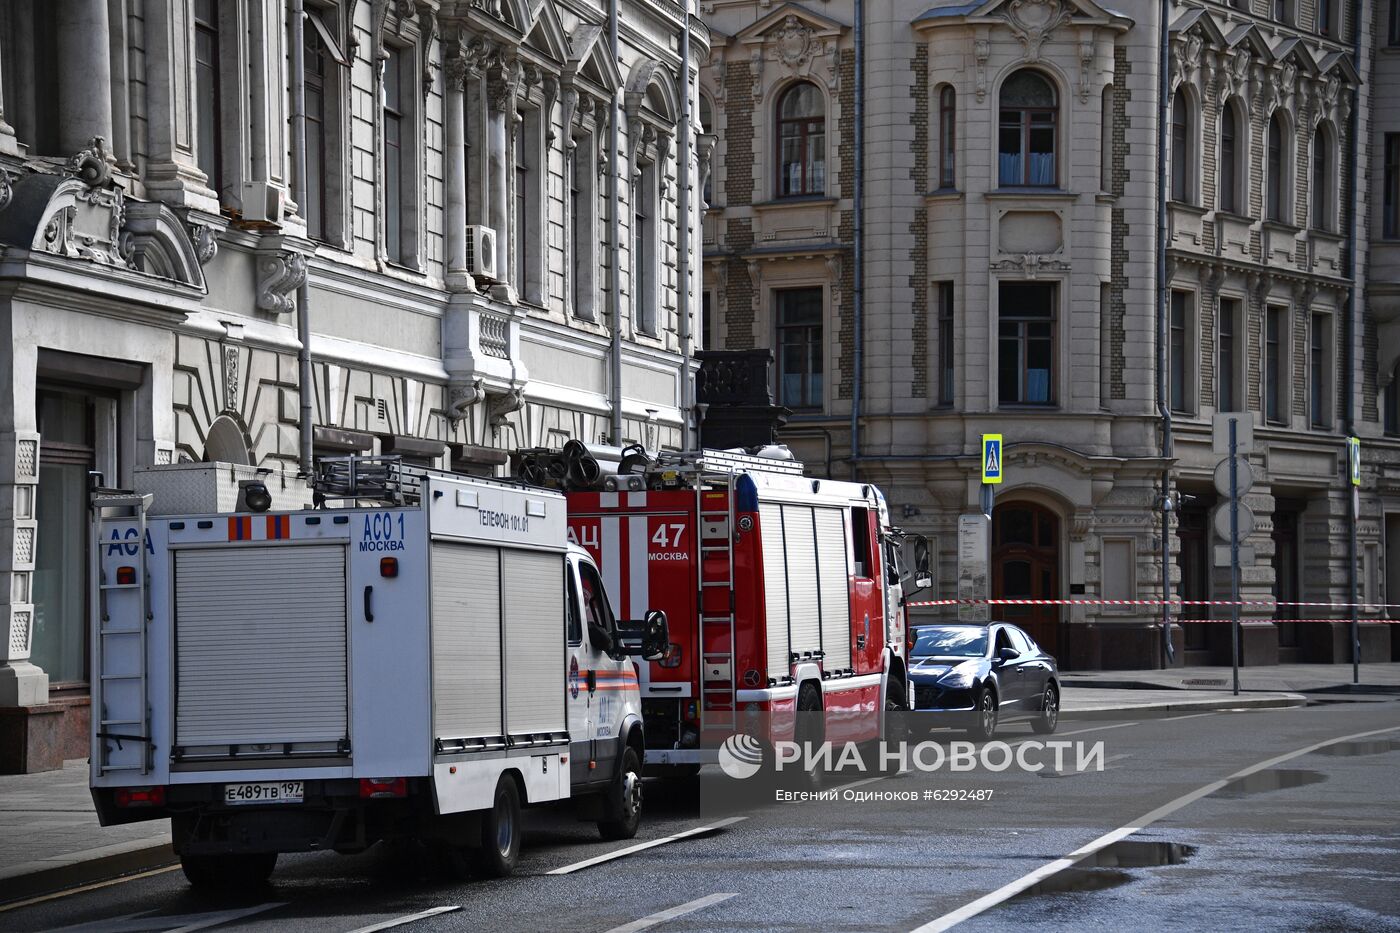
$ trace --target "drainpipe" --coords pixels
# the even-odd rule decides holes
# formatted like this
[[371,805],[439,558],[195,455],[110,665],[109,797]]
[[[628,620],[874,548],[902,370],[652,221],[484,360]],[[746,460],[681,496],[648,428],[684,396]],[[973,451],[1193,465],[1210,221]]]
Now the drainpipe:
[[690,165],[693,139],[691,120],[691,82],[689,73],[691,26],[689,5],[687,1],[680,46],[681,69],[680,76],[680,115],[678,133],[680,138],[678,175],[680,224],[678,233],[679,331],[682,358],[680,375],[683,437],[681,449],[698,449],[699,445],[694,431],[693,400],[694,388],[691,371],[692,346],[690,289],[691,243],[690,231],[692,218],[690,183],[691,179]]
[[[294,181],[294,197],[301,212],[305,215],[307,200],[304,46],[304,0],[292,0],[291,72],[292,76],[292,173]],[[310,347],[310,300],[307,276],[303,275],[297,290],[297,308],[299,408],[299,454],[301,471],[309,476],[313,468],[313,389]]]
[[1156,280],[1157,293],[1156,350],[1157,363],[1156,400],[1161,421],[1162,491],[1161,509],[1162,517],[1160,545],[1162,604],[1161,622],[1162,628],[1161,661],[1164,670],[1171,664],[1174,654],[1171,638],[1170,591],[1170,460],[1173,455],[1172,419],[1169,400],[1168,379],[1168,286],[1166,270],[1168,177],[1167,173],[1170,39],[1168,30],[1169,0],[1161,0],[1159,11],[1160,22],[1157,178],[1158,182]]
[[859,422],[861,412],[864,344],[863,335],[863,208],[864,114],[864,0],[855,0],[855,33],[854,143],[853,220],[853,375],[850,435],[851,478],[856,480],[860,455]]
[[[1346,340],[1344,359],[1344,421],[1348,438],[1356,434],[1355,401],[1355,338],[1357,331],[1356,233],[1357,223],[1356,199],[1358,187],[1359,149],[1357,136],[1360,90],[1359,85],[1354,92],[1353,104],[1348,115],[1348,157],[1349,171],[1345,203],[1348,221],[1345,276],[1349,283],[1344,329]],[[1359,683],[1359,637],[1357,524],[1359,520],[1359,494],[1354,486],[1348,489],[1348,574],[1353,670],[1353,683]],[[1362,14],[1362,0],[1353,0],[1351,20],[1353,59],[1359,71],[1362,61],[1361,34]],[[1347,474],[1351,471],[1348,461]]]
[[[614,91],[610,114],[609,131],[611,168],[608,181],[608,197],[610,202],[609,233],[609,258],[612,277],[609,302],[612,330],[610,369],[611,416],[610,427],[611,440],[614,445],[622,445],[623,434],[621,383],[622,371],[622,309],[620,291],[620,197],[619,182],[620,164],[619,111],[617,95]],[[610,53],[616,63],[619,55],[619,0],[609,0],[608,38]]]

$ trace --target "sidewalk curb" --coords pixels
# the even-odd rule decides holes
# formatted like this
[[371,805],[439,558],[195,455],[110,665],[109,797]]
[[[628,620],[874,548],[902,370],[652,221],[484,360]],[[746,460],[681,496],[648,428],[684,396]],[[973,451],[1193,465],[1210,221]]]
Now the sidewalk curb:
[[[1205,699],[1197,698],[1151,702],[1139,704],[1109,702],[1102,705],[1095,704],[1085,707],[1062,704],[1062,718],[1070,718],[1078,714],[1092,713],[1119,712],[1133,714],[1151,712],[1204,712],[1231,709],[1280,709],[1301,707],[1307,705],[1307,698],[1300,694],[1292,693],[1275,693],[1268,696],[1226,696]],[[1066,685],[1066,691],[1079,689]]]
[[44,859],[0,872],[0,910],[4,905],[62,891],[70,888],[175,864],[179,861],[171,845],[171,836],[167,833],[159,836],[110,845]]

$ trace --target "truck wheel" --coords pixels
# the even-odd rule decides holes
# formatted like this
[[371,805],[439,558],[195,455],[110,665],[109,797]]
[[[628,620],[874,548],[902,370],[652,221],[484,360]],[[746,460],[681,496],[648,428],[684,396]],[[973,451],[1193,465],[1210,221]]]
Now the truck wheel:
[[181,855],[182,869],[189,883],[197,889],[208,891],[236,891],[266,884],[274,869],[277,861],[277,853],[253,853],[247,854]]
[[820,690],[814,683],[808,682],[801,686],[796,705],[796,720],[794,738],[802,752],[802,759],[799,759],[795,783],[804,789],[819,790],[825,778],[823,770],[818,764],[809,769],[802,766],[809,747],[815,755],[819,750],[818,746],[824,741],[824,724],[822,720],[822,699]]
[[476,853],[476,862],[479,872],[486,877],[497,878],[509,876],[514,870],[518,861],[521,841],[521,806],[518,789],[513,779],[508,775],[502,775],[495,791],[493,808],[482,815],[481,843]]
[[619,768],[607,793],[605,804],[606,818],[597,823],[602,838],[609,840],[631,839],[636,835],[641,821],[643,793],[640,762],[636,750],[629,746],[624,751]]

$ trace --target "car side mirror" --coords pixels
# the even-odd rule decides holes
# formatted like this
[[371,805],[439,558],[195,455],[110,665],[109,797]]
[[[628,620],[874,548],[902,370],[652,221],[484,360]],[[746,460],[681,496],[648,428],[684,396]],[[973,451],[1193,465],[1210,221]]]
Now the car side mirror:
[[652,609],[648,611],[642,621],[629,621],[622,623],[619,635],[619,648],[622,654],[649,660],[661,660],[670,646],[668,619],[664,611]]
[[914,583],[917,591],[932,589],[934,583],[931,568],[931,559],[929,542],[925,536],[917,535],[913,539],[914,573]]
[[997,660],[1002,663],[1005,663],[1016,660],[1019,656],[1019,652],[1014,648],[1008,647],[1003,647],[998,651]]

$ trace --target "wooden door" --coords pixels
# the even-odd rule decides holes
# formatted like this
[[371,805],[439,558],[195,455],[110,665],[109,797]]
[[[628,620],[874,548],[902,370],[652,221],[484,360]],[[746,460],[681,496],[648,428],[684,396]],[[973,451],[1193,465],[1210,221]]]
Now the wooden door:
[[[1059,560],[1060,523],[1057,516],[1046,508],[1028,503],[1009,503],[996,507],[993,514],[992,541],[992,592],[994,598],[1021,599],[1061,599]],[[1016,623],[1028,633],[1050,654],[1058,654],[1061,607],[1057,605],[1041,606],[996,606],[991,616]]]

